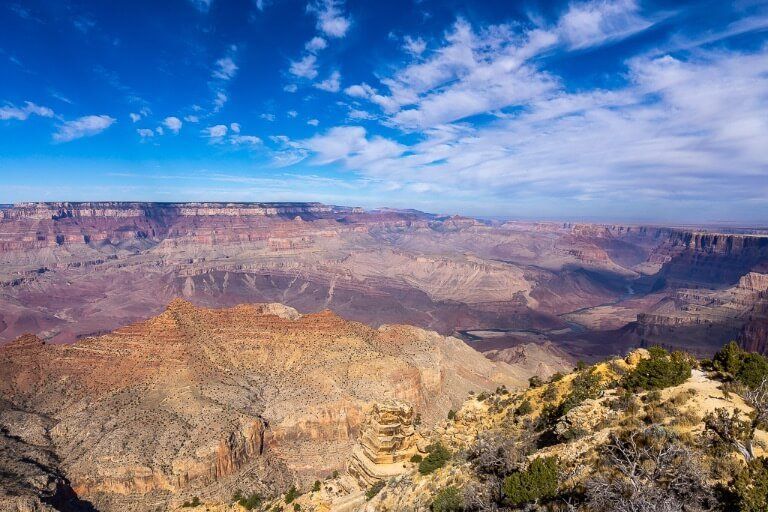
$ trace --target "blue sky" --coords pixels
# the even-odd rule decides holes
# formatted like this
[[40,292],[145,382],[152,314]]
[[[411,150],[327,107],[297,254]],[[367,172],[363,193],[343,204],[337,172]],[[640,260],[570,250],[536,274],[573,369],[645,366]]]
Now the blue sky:
[[520,218],[677,222],[768,223],[768,2],[596,0],[576,2],[409,0],[383,2],[324,0],[10,1],[0,4],[0,203],[34,200],[202,200],[241,201],[314,200],[345,205],[409,207],[436,212]]

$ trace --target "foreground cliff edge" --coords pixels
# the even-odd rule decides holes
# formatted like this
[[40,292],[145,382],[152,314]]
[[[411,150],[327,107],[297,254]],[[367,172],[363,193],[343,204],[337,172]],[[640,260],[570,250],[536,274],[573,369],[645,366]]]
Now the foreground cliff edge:
[[161,315],[100,336],[83,339],[71,345],[52,345],[28,334],[0,348],[0,419],[3,503],[22,511],[55,507],[61,510],[163,510],[193,496],[225,503],[239,488],[269,496],[295,485],[301,489],[334,472],[345,472],[370,406],[390,398],[407,403],[412,428],[429,429],[462,403],[470,392],[523,386],[531,375],[548,374],[571,365],[556,352],[534,351],[534,361],[516,355],[514,364],[490,361],[460,340],[410,326],[394,325],[374,329],[327,312],[304,315],[282,304],[242,305],[227,309],[203,309],[181,299],[172,301]]
[[[293,488],[272,499],[239,493],[228,503],[189,501],[178,510],[238,511],[247,510],[381,511],[542,510],[634,511],[765,510],[768,505],[768,462],[766,458],[768,407],[768,360],[729,344],[710,361],[699,362],[682,353],[670,353],[658,348],[634,351],[625,358],[608,360],[564,375],[556,374],[547,382],[534,378],[527,391],[511,392],[504,388],[470,397],[459,410],[433,428],[414,433],[407,404],[393,400],[371,408],[347,473],[329,476],[308,489]],[[361,463],[369,469],[361,474]]]

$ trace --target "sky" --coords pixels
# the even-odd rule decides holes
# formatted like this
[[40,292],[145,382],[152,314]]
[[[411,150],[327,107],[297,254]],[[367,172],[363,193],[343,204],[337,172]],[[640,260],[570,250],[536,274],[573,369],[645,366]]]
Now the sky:
[[414,208],[437,213],[528,219],[768,224],[768,1],[680,1],[600,0],[583,1],[327,0],[112,0],[0,0],[0,203],[66,200],[217,201],[317,201],[348,206]]

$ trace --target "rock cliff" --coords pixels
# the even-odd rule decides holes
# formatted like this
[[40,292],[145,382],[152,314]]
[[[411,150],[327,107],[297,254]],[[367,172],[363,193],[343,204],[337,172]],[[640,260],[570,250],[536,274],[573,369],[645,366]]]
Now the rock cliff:
[[[28,411],[47,422],[35,436],[44,438],[45,453],[51,454],[51,476],[39,494],[52,494],[65,487],[103,510],[146,510],[150,503],[172,503],[195,496],[220,499],[229,498],[237,487],[273,493],[286,490],[292,481],[304,485],[345,466],[359,438],[362,442],[362,453],[371,461],[399,463],[412,452],[413,418],[417,412],[426,426],[432,424],[461,402],[469,391],[522,383],[507,364],[491,362],[459,340],[408,326],[394,325],[375,329],[343,319],[329,311],[301,316],[291,308],[277,304],[240,305],[227,309],[205,309],[182,300],[173,300],[161,315],[96,337],[87,338],[70,345],[52,345],[28,334],[0,348],[0,416],[10,437],[5,440],[14,452],[15,432],[32,424],[13,410]],[[364,422],[366,409],[388,397],[413,405],[383,401]]]

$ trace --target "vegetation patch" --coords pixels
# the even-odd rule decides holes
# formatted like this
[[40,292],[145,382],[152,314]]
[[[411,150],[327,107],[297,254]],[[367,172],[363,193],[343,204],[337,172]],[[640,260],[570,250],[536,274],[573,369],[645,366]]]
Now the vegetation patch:
[[385,486],[385,481],[377,481],[366,490],[365,495],[366,500],[370,500],[378,494]]
[[657,390],[681,384],[691,377],[692,364],[691,357],[683,352],[676,351],[671,353],[660,347],[649,348],[650,358],[641,360],[634,369],[625,375],[621,385],[625,388],[632,390]]
[[526,470],[517,472],[504,479],[503,484],[503,490],[506,503],[514,506],[518,506],[530,503],[537,503],[542,500],[552,499],[557,493],[558,485],[558,462],[556,457],[541,457],[533,460]]
[[444,466],[451,459],[451,452],[444,446],[440,442],[427,446],[428,455],[419,463],[419,473],[423,475],[429,474]]
[[439,491],[435,496],[431,506],[432,512],[458,512],[464,509],[464,503],[463,498],[460,492],[456,487],[450,486]]

